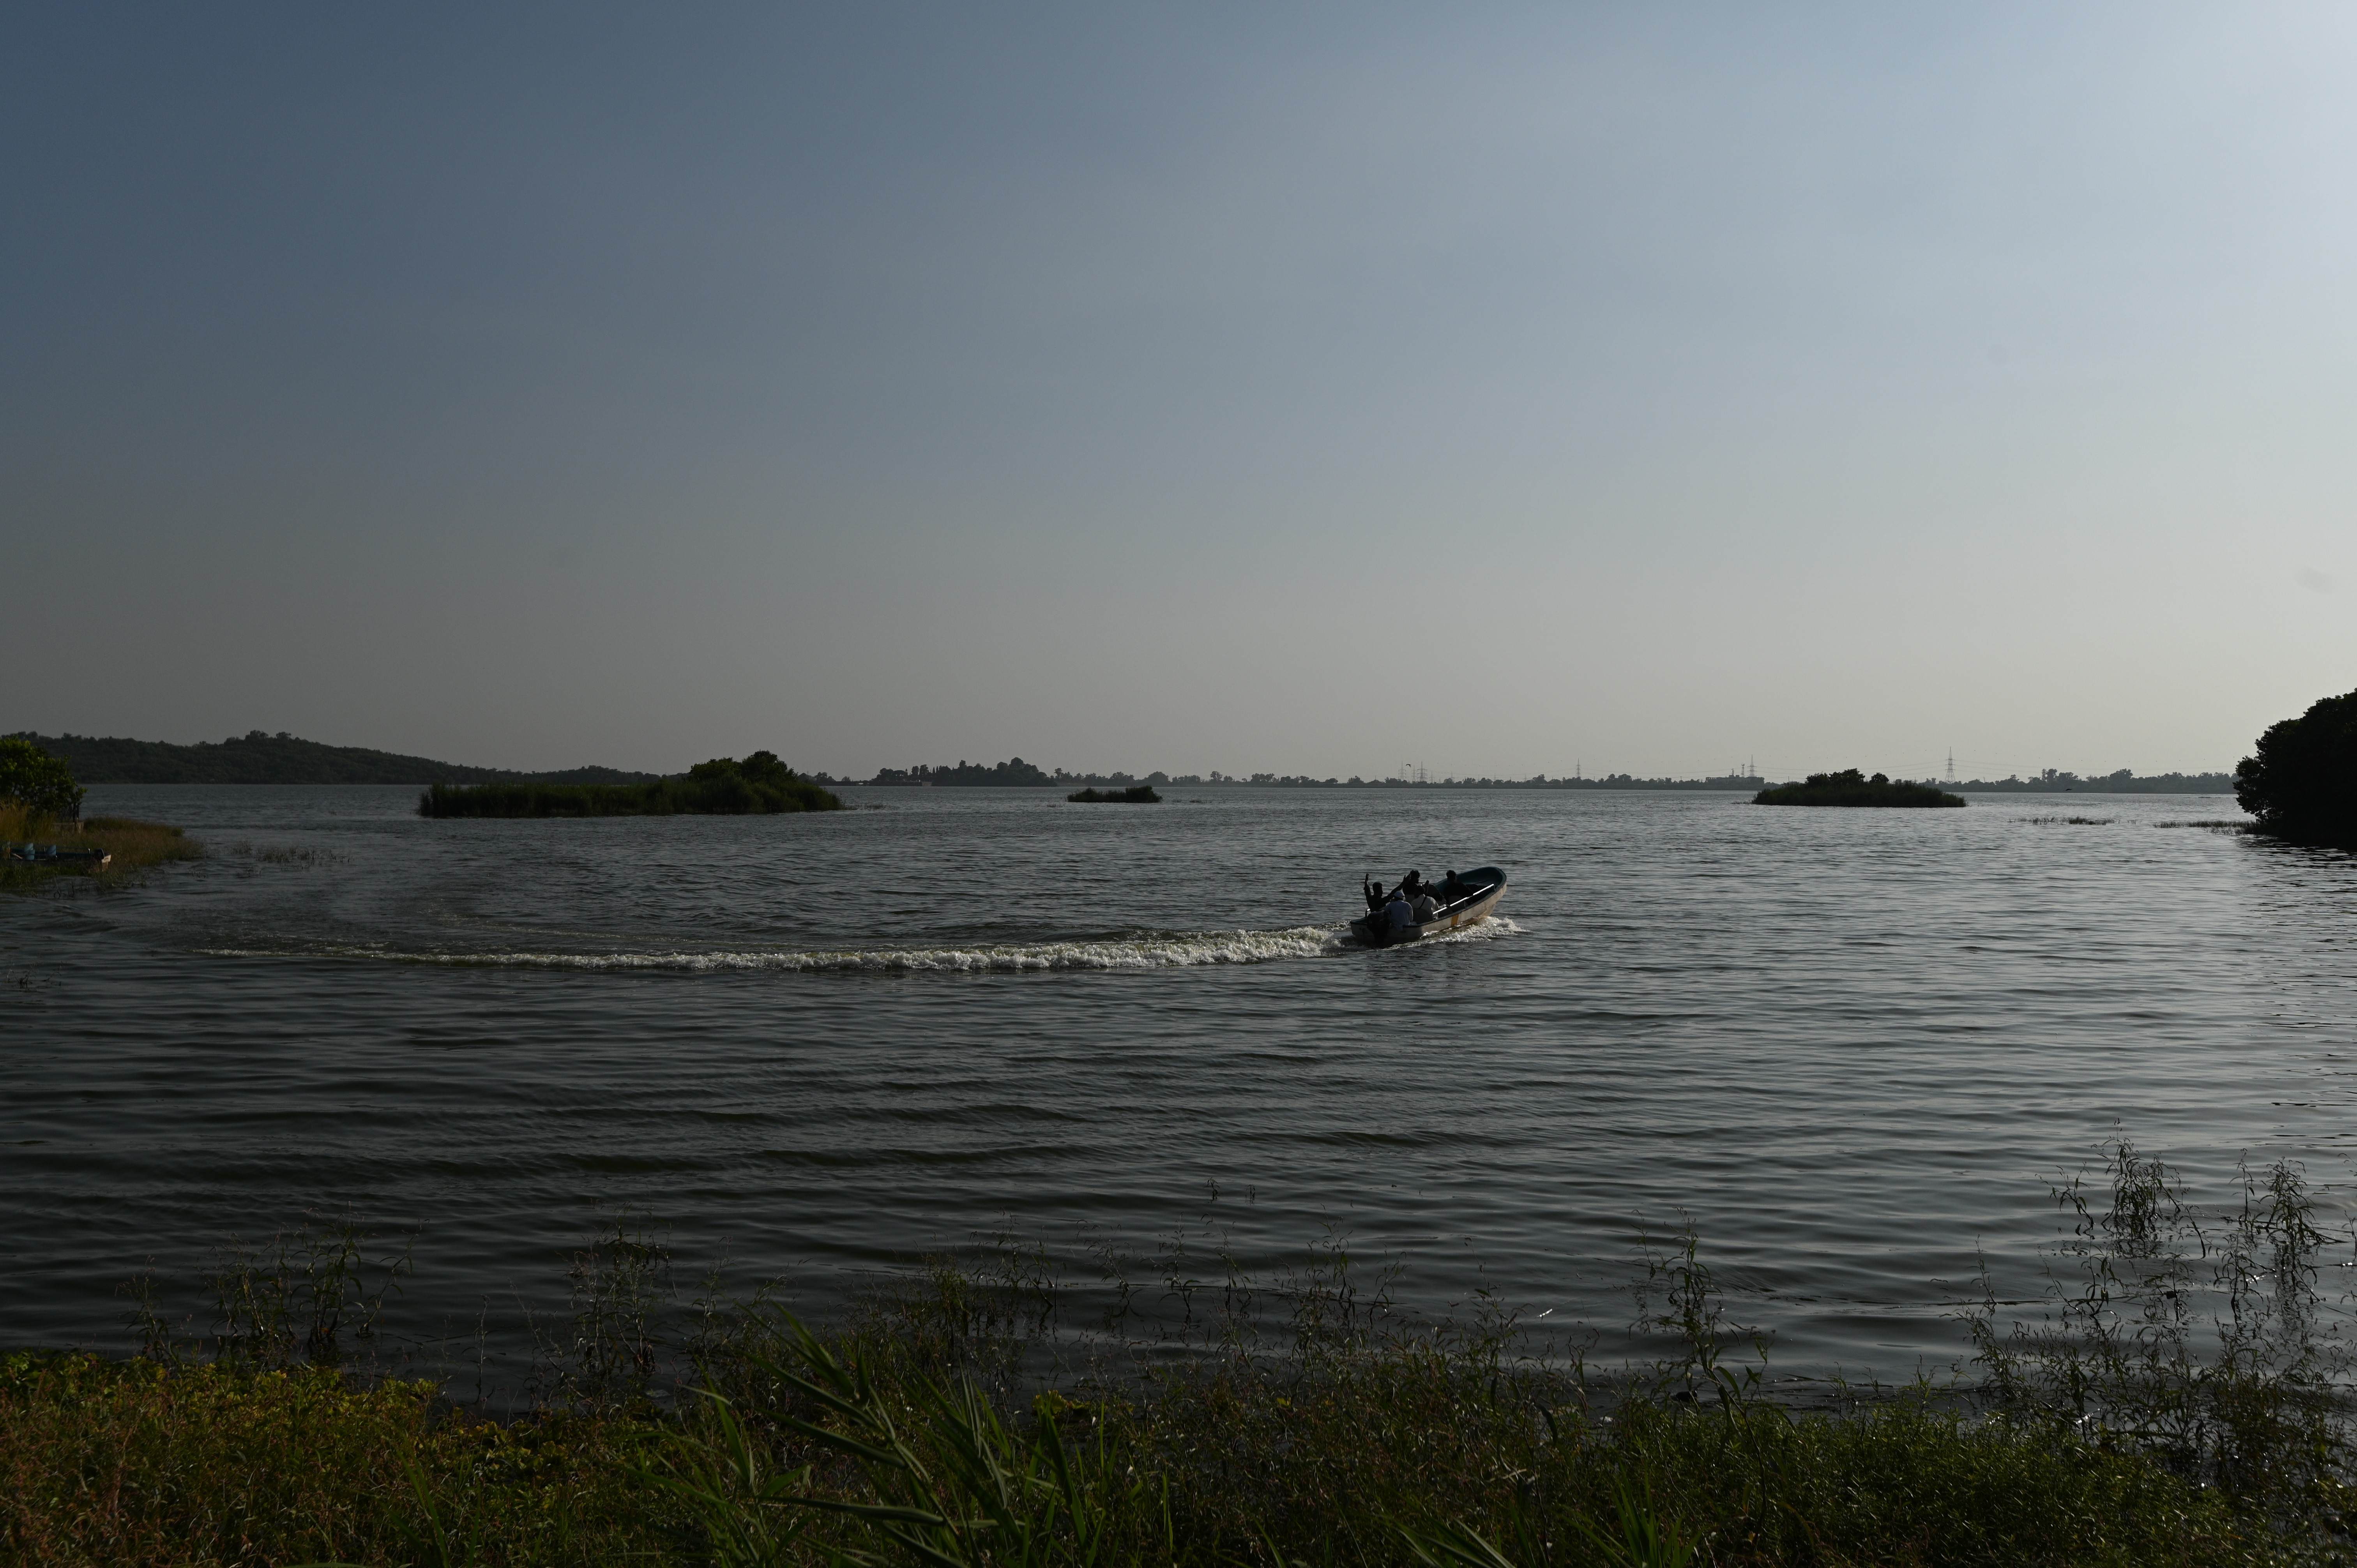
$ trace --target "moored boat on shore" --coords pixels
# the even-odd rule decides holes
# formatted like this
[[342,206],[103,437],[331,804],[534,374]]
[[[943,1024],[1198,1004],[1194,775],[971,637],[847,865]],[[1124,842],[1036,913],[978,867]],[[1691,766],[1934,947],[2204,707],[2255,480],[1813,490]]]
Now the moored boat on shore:
[[30,842],[20,843],[11,842],[0,844],[0,859],[11,863],[35,865],[65,865],[82,864],[103,865],[111,862],[111,854],[98,849],[63,849],[54,843],[45,845]]

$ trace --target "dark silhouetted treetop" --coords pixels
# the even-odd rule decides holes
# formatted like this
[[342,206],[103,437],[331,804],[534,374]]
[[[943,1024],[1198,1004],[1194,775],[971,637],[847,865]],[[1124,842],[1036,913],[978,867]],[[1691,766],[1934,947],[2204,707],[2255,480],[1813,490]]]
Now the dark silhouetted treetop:
[[66,763],[23,737],[0,737],[0,798],[20,806],[34,816],[71,819],[77,816],[85,792]]
[[2255,832],[2296,843],[2357,850],[2357,692],[2317,701],[2301,716],[2275,723],[2257,739],[2255,754],[2243,759],[2236,768],[2235,794],[2239,804],[2255,818]]
[[1785,784],[1761,790],[1754,799],[1754,804],[1831,807],[1905,807],[1917,808],[1964,807],[1967,801],[1926,784],[1892,780],[1879,772],[1868,778],[1854,768],[1836,772],[1811,775],[1804,782]]

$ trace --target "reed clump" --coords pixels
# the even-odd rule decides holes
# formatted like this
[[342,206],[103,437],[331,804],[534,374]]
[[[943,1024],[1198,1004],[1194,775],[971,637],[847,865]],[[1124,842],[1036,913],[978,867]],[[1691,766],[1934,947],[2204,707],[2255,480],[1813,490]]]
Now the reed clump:
[[684,775],[635,784],[581,784],[491,783],[474,785],[434,785],[421,795],[417,812],[425,817],[584,817],[696,814],[768,814],[842,810],[843,802],[837,795],[797,775],[771,753],[762,750],[741,759],[717,758],[695,765]]
[[1982,1302],[1962,1315],[1987,1375],[1978,1392],[1986,1404],[2018,1432],[2073,1434],[2105,1449],[2144,1455],[2186,1484],[2248,1498],[2284,1518],[2314,1517],[2342,1526],[2357,1496],[2352,1488],[2352,1350],[2340,1333],[2346,1303],[2328,1300],[2319,1286],[2324,1249],[2351,1246],[2352,1238],[2321,1230],[2304,1175],[2287,1161],[2243,1171],[2240,1206],[2222,1213],[2201,1213],[2172,1169],[2124,1138],[2105,1150],[2100,1168],[2055,1185],[2052,1193],[2071,1229],[2055,1249],[2047,1297],[2035,1312],[2002,1309],[1985,1278]]

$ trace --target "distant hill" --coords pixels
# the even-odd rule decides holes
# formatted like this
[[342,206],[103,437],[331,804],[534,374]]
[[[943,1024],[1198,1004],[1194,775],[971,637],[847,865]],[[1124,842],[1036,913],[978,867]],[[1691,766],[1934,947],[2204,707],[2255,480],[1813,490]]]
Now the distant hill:
[[337,746],[253,730],[243,736],[187,746],[112,737],[18,734],[67,763],[81,784],[137,783],[380,784],[423,785],[511,781],[564,784],[617,784],[648,781],[660,776],[595,767],[537,773],[466,766],[358,747]]

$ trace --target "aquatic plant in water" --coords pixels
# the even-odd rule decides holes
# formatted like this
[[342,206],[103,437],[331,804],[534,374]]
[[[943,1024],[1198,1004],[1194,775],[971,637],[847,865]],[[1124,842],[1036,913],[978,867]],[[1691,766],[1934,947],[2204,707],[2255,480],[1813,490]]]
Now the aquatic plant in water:
[[2079,1174],[2051,1189],[2072,1230],[2055,1249],[2047,1302],[2036,1316],[2006,1318],[1984,1273],[1981,1302],[1962,1314],[1987,1377],[1977,1395],[1996,1416],[2023,1429],[2065,1434],[2152,1459],[2185,1481],[2288,1508],[2341,1507],[2351,1481],[2351,1359],[2318,1285],[2322,1247],[2349,1242],[2317,1227],[2314,1200],[2298,1168],[2279,1160],[2256,1172],[2243,1166],[2240,1206],[2206,1221],[2189,1201],[2178,1173],[2124,1139],[2105,1150],[2099,1172]]

